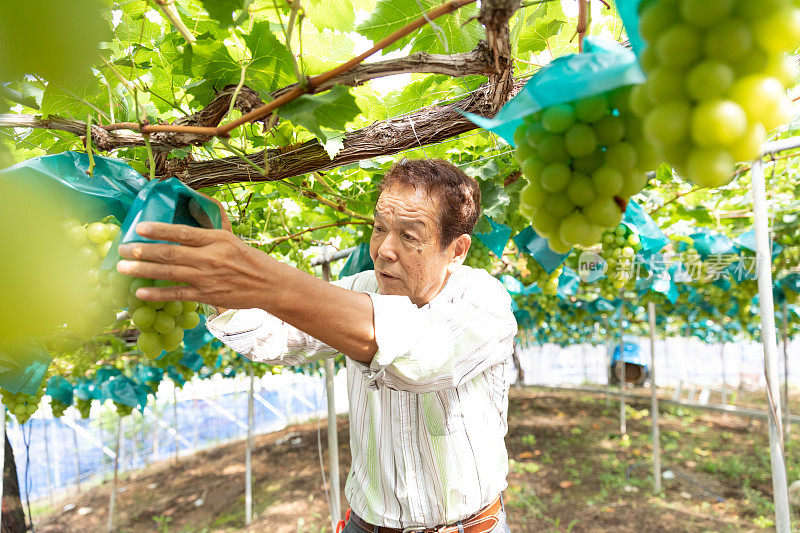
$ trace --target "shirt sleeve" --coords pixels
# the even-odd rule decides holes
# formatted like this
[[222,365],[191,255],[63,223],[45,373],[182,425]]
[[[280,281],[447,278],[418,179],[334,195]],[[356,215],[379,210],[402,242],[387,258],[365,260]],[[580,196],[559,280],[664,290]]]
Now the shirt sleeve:
[[[254,361],[280,365],[297,366],[332,357],[338,353],[335,349],[261,309],[228,310],[207,320],[206,326],[210,333],[234,351]],[[351,290],[357,275],[332,282],[332,284]]]
[[372,294],[376,341],[379,347],[370,365],[369,381],[394,389],[420,393],[456,387],[511,356],[517,327],[511,306],[511,299],[506,290],[498,280],[482,270],[466,269],[451,290],[437,296],[431,303],[419,308],[406,297]]

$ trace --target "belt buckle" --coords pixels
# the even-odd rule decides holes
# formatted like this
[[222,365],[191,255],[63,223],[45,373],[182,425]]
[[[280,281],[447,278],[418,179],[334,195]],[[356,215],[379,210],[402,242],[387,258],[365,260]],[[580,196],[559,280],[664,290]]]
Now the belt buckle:
[[418,533],[422,532],[423,533],[429,530],[427,528],[423,526],[410,526],[410,527],[403,528],[402,533]]

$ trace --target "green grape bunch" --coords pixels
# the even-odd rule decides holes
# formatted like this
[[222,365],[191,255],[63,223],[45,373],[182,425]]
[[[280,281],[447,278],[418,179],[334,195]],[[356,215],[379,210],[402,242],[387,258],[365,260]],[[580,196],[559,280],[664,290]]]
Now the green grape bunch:
[[138,289],[144,287],[164,287],[174,285],[174,282],[162,280],[152,280],[141,278],[132,278],[111,271],[108,275],[109,284],[114,290],[116,301],[121,303],[124,297],[133,324],[140,332],[137,342],[137,346],[147,358],[155,359],[164,351],[170,352],[179,349],[184,336],[184,330],[193,329],[199,324],[198,303],[194,302],[169,301],[165,302],[145,301],[138,298],[135,294]]
[[640,10],[640,32],[646,44],[639,57],[640,63],[647,76],[647,83],[633,88],[630,97],[630,108],[642,118],[644,138],[653,144],[659,156],[670,164],[683,176],[702,186],[717,187],[730,181],[736,161],[752,160],[759,155],[767,131],[788,122],[792,115],[792,104],[785,91],[797,83],[798,67],[793,57],[788,54],[800,44],[800,10],[789,0],[650,0]]
[[707,279],[707,274],[708,270],[699,253],[694,247],[688,246],[682,251],[678,252],[677,257],[683,265],[687,275],[694,281],[699,281]]
[[548,324],[553,328],[558,321],[550,320],[558,310],[558,305],[561,299],[555,295],[541,293],[528,297],[527,304],[520,307],[529,311],[533,319],[539,324]]
[[132,414],[134,408],[124,404],[119,403],[115,401],[113,402],[117,416],[122,417]]
[[793,291],[795,290],[787,289],[784,292],[787,303],[791,305],[796,305],[800,299],[800,293]]
[[79,413],[82,419],[88,419],[90,416],[92,404],[92,400],[88,399],[76,398],[75,402],[75,406]]
[[15,394],[12,393],[3,388],[0,388],[0,398],[8,410],[17,420],[19,424],[24,424],[38,409],[40,403],[45,392],[45,381],[43,380],[39,388],[35,394],[31,395],[20,392]]
[[523,274],[522,281],[526,286],[532,283],[536,283],[544,295],[553,296],[557,294],[559,278],[563,269],[561,265],[549,273],[532,257],[528,256],[526,259],[526,270]]
[[607,264],[606,276],[601,283],[601,295],[607,299],[612,299],[634,278],[635,272],[634,266],[636,254],[641,248],[640,238],[632,230],[625,225],[621,224],[615,228],[607,230],[602,237],[602,256]]
[[796,268],[800,263],[800,240],[794,227],[785,233],[778,234],[776,241],[783,246],[783,250],[781,252],[781,257],[786,268]]
[[120,231],[120,226],[109,217],[104,221],[82,224],[77,219],[71,218],[63,220],[63,226],[67,239],[75,248],[75,252],[80,258],[86,268],[85,285],[85,296],[82,308],[77,309],[71,321],[67,324],[68,328],[77,332],[91,334],[114,322],[116,318],[114,311],[114,303],[101,280],[100,266],[111,248]]
[[492,273],[495,255],[478,239],[473,239],[464,262],[465,265],[475,268],[484,269]]
[[526,118],[515,133],[516,157],[528,182],[520,194],[520,212],[529,220],[536,231],[548,240],[550,248],[559,253],[565,253],[574,245],[588,247],[600,242],[603,229],[615,227],[619,223],[628,198],[640,191],[647,183],[646,171],[652,170],[658,164],[653,149],[641,139],[641,120],[628,109],[630,87],[624,87],[605,93],[592,96],[573,102],[551,106]]
[[753,299],[757,293],[758,289],[756,280],[746,279],[741,282],[733,285],[730,291],[731,296],[733,296],[738,305],[738,317],[740,324],[744,325],[750,322],[750,315],[754,309],[753,304]]
[[55,398],[50,398],[50,405],[53,417],[58,418],[62,417],[67,408],[71,406]]

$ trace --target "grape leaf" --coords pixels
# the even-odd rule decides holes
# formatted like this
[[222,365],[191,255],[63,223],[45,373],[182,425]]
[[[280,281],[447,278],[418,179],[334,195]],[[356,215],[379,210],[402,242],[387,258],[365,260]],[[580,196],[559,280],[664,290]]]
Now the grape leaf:
[[278,109],[278,115],[296,125],[302,126],[319,138],[323,143],[329,140],[331,134],[330,129],[340,131],[344,130],[346,124],[357,116],[361,112],[346,86],[337,85],[328,92],[317,95],[303,95]]
[[548,2],[537,7],[527,19],[525,23],[520,30],[517,42],[517,53],[521,55],[527,53],[538,53],[542,51],[547,47],[548,39],[558,34],[566,22],[563,12],[560,5],[551,5],[553,2]]
[[487,216],[498,222],[503,222],[505,219],[505,215],[507,208],[511,201],[506,190],[502,187],[502,183],[498,183],[494,181],[487,180],[480,183],[481,195],[482,213]]
[[[304,27],[302,37],[302,58],[306,73],[311,75],[318,74],[331,69],[348,60],[354,56],[354,42],[346,36],[328,29],[318,31],[313,27]],[[294,43],[292,48],[300,50],[299,43]]]
[[285,44],[277,39],[271,30],[269,22],[265,21],[255,22],[252,30],[245,40],[247,47],[251,53],[251,59],[248,65],[246,84],[252,88],[262,93],[274,90],[297,81],[294,77],[292,57]]
[[244,9],[250,4],[250,0],[202,0],[203,6],[213,19],[219,22],[222,27],[228,27],[234,24],[233,15],[234,11]]
[[81,120],[86,120],[87,115],[97,116],[97,108],[108,112],[108,98],[107,91],[99,89],[99,84],[96,78],[86,80],[66,86],[49,83],[43,94],[40,110],[43,116],[58,115],[67,118],[75,118]]
[[326,138],[322,144],[330,159],[334,158],[344,146],[344,136],[338,132],[330,130],[323,130],[321,131]]
[[310,0],[305,8],[306,17],[320,32],[324,29],[337,30],[344,32],[348,32],[354,30],[355,20],[355,12],[353,4],[350,0],[339,0],[333,9],[328,1],[320,0]]
[[288,85],[294,81],[291,55],[285,45],[277,39],[271,31],[269,22],[261,21],[255,23],[251,32],[245,38],[248,58],[241,64],[234,59],[224,43],[206,34],[193,45],[186,46],[183,58],[184,72],[194,78],[209,81],[190,88],[189,92],[202,101],[209,101],[213,96],[212,89],[220,89],[227,85],[235,85],[239,83],[242,67],[246,67],[245,84],[264,95],[282,86]]
[[[413,40],[412,52],[421,50],[431,53],[451,53],[466,52],[474,48],[483,36],[483,29],[474,21],[464,25],[471,17],[477,15],[478,8],[474,5],[461,8],[451,14],[443,16],[426,25],[418,31],[384,48],[385,52],[401,49]],[[379,0],[369,18],[358,26],[357,31],[374,42],[405,26],[441,4],[438,0]]]

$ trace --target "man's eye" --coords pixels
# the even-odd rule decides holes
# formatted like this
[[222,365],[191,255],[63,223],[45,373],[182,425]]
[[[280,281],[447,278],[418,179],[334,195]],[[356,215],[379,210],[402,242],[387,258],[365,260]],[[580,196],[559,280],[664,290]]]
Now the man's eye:
[[384,231],[384,228],[380,226],[374,226],[373,232],[380,232]]
[[404,238],[409,241],[416,241],[416,238],[412,235],[408,233],[404,233]]

